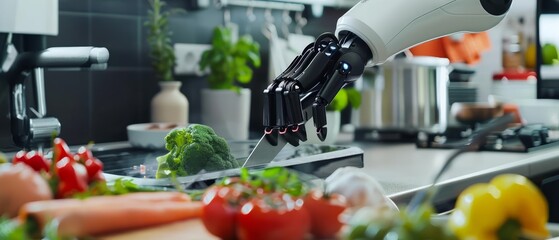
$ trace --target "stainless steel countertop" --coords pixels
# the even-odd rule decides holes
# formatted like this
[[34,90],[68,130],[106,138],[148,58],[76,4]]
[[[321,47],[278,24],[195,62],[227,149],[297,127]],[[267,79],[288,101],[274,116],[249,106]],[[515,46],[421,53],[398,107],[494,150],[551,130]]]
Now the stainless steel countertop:
[[[456,150],[436,149],[417,149],[413,143],[369,143],[353,142],[346,135],[337,144],[357,146],[364,150],[364,171],[379,181],[385,189],[388,196],[398,204],[407,203],[413,194],[419,190],[428,187],[435,175],[440,169],[449,155]],[[559,146],[527,153],[497,152],[484,151],[464,153],[456,159],[441,179],[439,193],[436,198],[436,202],[442,202],[454,199],[462,190],[473,183],[489,181],[493,177],[502,173],[517,173],[529,177],[533,177],[559,170]]]

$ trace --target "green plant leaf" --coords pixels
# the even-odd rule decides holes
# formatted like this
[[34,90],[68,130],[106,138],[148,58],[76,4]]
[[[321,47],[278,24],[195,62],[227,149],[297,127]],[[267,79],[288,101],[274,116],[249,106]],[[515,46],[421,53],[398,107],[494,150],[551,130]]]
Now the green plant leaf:
[[261,65],[261,60],[259,54],[258,54],[254,52],[248,52],[247,56],[255,67],[260,67]]
[[341,111],[346,108],[349,104],[350,105],[355,109],[359,108],[361,104],[361,93],[356,89],[352,87],[347,87],[349,88],[343,88],[337,93],[335,97],[332,101],[327,107],[328,112],[329,111]]
[[26,226],[18,221],[13,219],[11,219],[5,216],[0,216],[0,239],[16,239],[18,240],[29,239],[29,237],[26,232]]
[[239,58],[235,60],[235,67],[237,71],[236,72],[237,76],[236,76],[238,81],[241,83],[246,84],[250,82],[252,78],[252,69],[245,64],[245,59]]
[[341,88],[329,105],[327,106],[327,110],[330,111],[340,111],[347,107],[348,103],[348,98],[346,89]]
[[241,36],[237,42],[232,42],[231,29],[226,27],[218,26],[213,30],[212,47],[204,52],[200,61],[199,66],[202,71],[209,69],[211,74],[207,77],[210,89],[225,89],[236,90],[238,84],[249,84],[253,77],[253,72],[249,64],[251,64],[255,67],[259,67],[261,64],[259,49],[259,44],[248,35]]
[[347,88],[344,90],[346,90],[349,102],[353,109],[358,109],[361,105],[362,97],[361,99],[361,94],[357,89],[353,88]]

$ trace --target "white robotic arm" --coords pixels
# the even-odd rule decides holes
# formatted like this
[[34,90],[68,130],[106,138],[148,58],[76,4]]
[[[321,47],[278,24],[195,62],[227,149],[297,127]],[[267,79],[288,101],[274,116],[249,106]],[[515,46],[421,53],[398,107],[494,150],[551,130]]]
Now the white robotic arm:
[[350,32],[356,35],[365,42],[370,49],[372,54],[371,64],[381,64],[394,55],[410,47],[435,38],[458,32],[477,32],[484,31],[496,25],[503,19],[513,0],[362,0],[338,20],[336,32],[336,36],[342,36]]
[[279,75],[265,91],[264,114],[265,137],[271,145],[278,144],[280,138],[293,145],[306,140],[306,131],[303,124],[312,117],[319,139],[323,140],[326,136],[326,107],[344,85],[354,81],[361,76],[366,65],[374,65],[383,63],[392,56],[410,47],[435,38],[459,32],[477,32],[486,30],[501,22],[511,5],[512,0],[362,0],[338,20],[336,34],[326,33],[318,37],[316,42],[309,44],[302,54],[296,58],[284,72]]

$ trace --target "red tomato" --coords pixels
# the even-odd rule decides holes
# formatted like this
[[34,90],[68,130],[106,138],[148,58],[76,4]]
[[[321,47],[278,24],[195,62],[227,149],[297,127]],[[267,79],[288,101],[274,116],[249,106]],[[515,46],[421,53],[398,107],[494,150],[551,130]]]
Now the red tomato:
[[58,176],[59,180],[58,188],[57,197],[61,198],[68,197],[75,193],[84,192],[87,188],[87,172],[84,166],[79,164],[74,164],[72,160],[68,157],[64,157],[56,163],[56,172]]
[[77,177],[78,178],[80,183],[82,182],[85,183],[87,190],[87,184],[89,179],[88,174],[86,167],[82,164],[74,162],[73,164],[72,162],[72,167],[73,167]]
[[237,234],[238,238],[242,240],[283,240],[288,239],[293,240],[304,239],[309,232],[310,228],[310,217],[308,211],[303,207],[303,199],[294,199],[287,194],[266,194],[254,198],[242,206],[241,210],[237,216],[237,225],[238,223]]
[[71,152],[68,146],[64,140],[60,138],[55,138],[53,142],[54,143],[53,150],[53,161],[57,162],[65,157],[68,157],[72,162],[74,159],[74,157]]
[[18,151],[14,156],[12,162],[14,165],[20,163],[28,164],[27,152],[22,150],[20,151]]
[[93,158],[93,154],[92,154],[91,150],[90,150],[83,146],[81,146],[78,150],[75,157],[77,158],[76,160],[81,162],[83,163],[87,160]]
[[31,151],[26,154],[27,162],[27,164],[35,170],[35,171],[40,172],[40,171],[49,172],[50,168],[50,164],[49,160],[44,157],[41,153],[35,151]]
[[344,212],[347,206],[345,198],[341,195],[337,194],[323,195],[322,192],[315,190],[311,190],[305,198],[304,207],[309,211],[311,218],[311,232],[315,238],[321,239],[330,238],[335,238],[343,225],[339,218],[342,212]]
[[214,235],[222,239],[236,239],[236,216],[239,211],[240,205],[242,201],[241,193],[244,186],[240,184],[231,184],[233,185],[223,186],[215,185],[206,190],[202,198],[202,201],[204,205],[202,209],[202,220],[207,230]]
[[98,159],[93,157],[87,159],[84,164],[87,171],[88,181],[89,182],[93,182],[100,172],[102,173],[103,165],[103,163]]

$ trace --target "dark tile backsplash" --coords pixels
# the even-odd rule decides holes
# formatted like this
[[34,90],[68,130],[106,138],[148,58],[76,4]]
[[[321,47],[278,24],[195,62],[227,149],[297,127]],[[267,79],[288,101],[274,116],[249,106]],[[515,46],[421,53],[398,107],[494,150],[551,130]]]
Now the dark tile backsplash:
[[90,71],[47,71],[45,73],[45,96],[47,104],[47,115],[58,118],[62,126],[60,134],[62,138],[70,140],[76,143],[87,143],[91,134],[91,82]]
[[132,123],[144,120],[143,110],[150,107],[140,104],[142,97],[143,86],[146,85],[141,83],[140,72],[121,71],[109,69],[105,71],[92,72],[92,84],[91,117],[93,133],[91,137],[94,142],[121,141],[126,134],[126,126]]
[[[151,68],[144,24],[149,6],[148,0],[59,0],[59,36],[47,37],[47,46],[95,46],[108,48],[110,53],[108,68],[103,71],[45,71],[45,79],[48,116],[58,117],[62,125],[61,136],[71,145],[85,144],[90,141],[101,142],[126,141],[126,126],[135,123],[148,122],[150,118],[150,100],[160,90]],[[231,12],[232,21],[238,24],[241,34],[250,33],[261,46],[262,67],[255,70],[254,78],[251,84],[244,87],[251,87],[253,94],[252,99],[251,130],[260,132],[262,110],[262,91],[268,84],[268,40],[262,33],[264,21],[264,12],[261,8],[253,10],[258,20],[249,23],[245,7],[232,7]],[[213,27],[223,23],[223,12],[214,6],[200,10],[190,10],[173,15],[170,20],[170,27],[173,32],[172,41],[179,43],[210,43]],[[184,76],[176,76],[182,83],[181,91],[188,97],[190,104],[190,122],[200,122],[200,89],[207,87],[204,77]],[[8,83],[0,81],[0,150],[13,151],[8,114],[9,110]],[[308,25],[303,28],[306,34],[317,35],[326,31],[334,31],[337,18],[342,14],[344,10],[325,9],[325,15],[319,19],[310,19]],[[184,8],[191,5],[189,0],[166,0],[170,8]],[[281,11],[274,11],[275,23],[281,23]],[[289,28],[294,29],[293,23]]]
[[90,2],[93,1],[98,1],[96,0],[59,0],[59,11],[72,12],[89,12],[90,8]]
[[91,45],[90,41],[91,37],[91,31],[89,31],[90,21],[90,17],[86,15],[77,13],[72,13],[61,12],[59,15],[59,34],[56,36],[51,36],[47,37],[48,46],[87,46]]
[[91,45],[109,48],[110,55],[109,66],[112,67],[139,67],[139,45],[138,41],[139,35],[139,17],[104,15],[98,16],[91,16]]
[[137,16],[139,14],[140,6],[140,1],[136,0],[89,0],[92,2],[91,7],[91,12],[94,13],[108,14],[127,15]]

